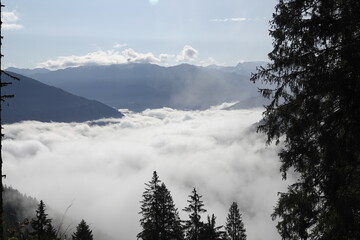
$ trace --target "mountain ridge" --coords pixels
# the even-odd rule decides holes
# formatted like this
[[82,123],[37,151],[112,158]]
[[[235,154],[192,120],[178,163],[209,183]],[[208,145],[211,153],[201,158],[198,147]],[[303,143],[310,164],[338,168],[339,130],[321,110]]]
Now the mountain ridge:
[[186,110],[201,110],[226,102],[231,102],[236,101],[243,102],[246,108],[250,98],[259,97],[257,86],[250,82],[250,72],[255,70],[256,66],[263,62],[256,62],[252,63],[243,63],[234,67],[228,68],[216,67],[203,67],[187,64],[165,67],[154,64],[140,63],[87,66],[76,67],[47,72],[37,72],[30,76],[46,84],[54,86],[65,90],[73,94],[87,98],[95,99],[117,109],[129,109],[133,111],[142,111],[148,108],[155,108],[168,107]]
[[9,72],[12,75],[20,79],[19,81],[13,80],[6,76],[4,76],[4,81],[11,82],[13,83],[2,90],[4,94],[15,94],[14,98],[7,99],[5,103],[2,103],[2,123],[11,123],[28,120],[31,120],[47,122],[53,121],[58,122],[80,122],[111,117],[122,117],[123,114],[108,106],[95,100],[89,100],[83,97],[76,96],[61,89],[47,85],[31,78],[20,75],[20,74]]

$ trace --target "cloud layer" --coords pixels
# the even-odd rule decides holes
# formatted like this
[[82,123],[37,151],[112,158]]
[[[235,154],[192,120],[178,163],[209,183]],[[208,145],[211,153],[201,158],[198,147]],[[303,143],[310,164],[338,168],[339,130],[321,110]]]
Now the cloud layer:
[[242,17],[240,18],[225,18],[219,19],[221,18],[212,19],[209,21],[214,22],[240,22],[248,20],[247,18]]
[[103,65],[120,64],[132,62],[135,63],[160,63],[160,59],[156,57],[151,53],[139,53],[130,48],[128,48],[121,52],[113,50],[105,51],[98,51],[94,52],[81,56],[61,56],[56,59],[47,61],[40,63],[37,67],[50,69],[54,70],[58,69],[62,69],[70,67],[86,66],[97,65]]
[[[146,53],[142,53],[138,52],[131,48],[128,48],[122,51],[115,50],[111,50],[105,51],[101,50],[94,52],[89,53],[81,56],[63,56],[43,62],[38,64],[37,67],[41,68],[45,68],[53,70],[62,69],[72,67],[98,65],[125,64],[123,63],[149,63],[169,65],[169,64],[177,62],[188,62],[192,61],[197,58],[198,54],[198,50],[187,44],[177,55],[172,54],[162,53],[157,56],[150,52]],[[115,44],[114,47],[116,49],[121,48],[127,46],[127,44]]]
[[[182,218],[186,219],[186,214],[181,210],[187,205],[186,201],[194,186],[203,197],[205,207],[210,215],[214,213],[217,217],[217,225],[224,225],[231,202],[237,201],[242,212],[249,240],[279,238],[270,217],[277,198],[277,192],[285,190],[285,184],[281,179],[276,151],[275,147],[265,147],[263,135],[255,133],[254,123],[260,120],[262,110],[238,110],[226,111],[218,106],[205,111],[180,111],[167,108],[151,110],[147,110],[141,113],[128,113],[121,120],[109,119],[96,122],[76,124],[28,122],[6,125],[4,130],[6,137],[3,142],[4,172],[8,175],[4,183],[14,187],[25,193],[43,200],[50,206],[63,212],[74,199],[74,203],[68,214],[79,221],[82,217],[95,229],[100,229],[116,239],[132,240],[140,230],[139,223],[139,213],[141,196],[144,189],[144,183],[150,181],[153,171],[157,170],[161,180],[165,182],[171,192]],[[203,215],[204,222],[207,215]]]
[[5,11],[1,13],[2,21],[3,21],[2,25],[2,29],[7,30],[18,30],[23,28],[23,26],[22,25],[17,23],[19,20],[19,18],[16,12],[15,11],[7,12],[9,11]]
[[125,47],[128,45],[125,43],[117,43],[112,47],[116,48],[120,48]]

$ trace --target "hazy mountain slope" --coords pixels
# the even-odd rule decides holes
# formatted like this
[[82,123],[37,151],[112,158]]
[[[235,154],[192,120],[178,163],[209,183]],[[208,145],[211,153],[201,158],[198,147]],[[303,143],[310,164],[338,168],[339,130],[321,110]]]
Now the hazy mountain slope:
[[198,67],[186,64],[170,67],[163,67],[151,64],[119,64],[121,65],[101,66],[87,66],[54,71],[43,73],[37,73],[30,76],[47,84],[58,87],[77,95],[98,100],[110,106],[118,108],[127,108],[135,111],[139,111],[149,108],[169,107],[183,109],[204,109],[217,104],[227,101],[243,101],[258,95],[257,87],[249,81],[249,76],[242,76],[233,72],[228,72],[210,68]]
[[231,72],[236,73],[242,76],[245,76],[250,77],[251,75],[251,73],[256,73],[257,71],[256,69],[261,66],[266,66],[267,62],[261,61],[256,61],[252,62],[244,62],[240,63],[235,66],[223,66],[211,65],[206,68],[219,70],[225,72]]
[[26,235],[26,230],[30,231],[29,225],[21,225],[23,222],[26,222],[26,219],[30,220],[35,217],[37,206],[39,203],[36,199],[22,194],[17,190],[10,187],[4,186],[3,197],[3,205],[4,229],[5,229],[4,233],[5,237],[4,239],[8,239],[9,237],[14,235],[17,236],[21,226],[21,232]]
[[[13,84],[4,88],[3,90],[3,94],[15,94],[14,98],[9,99],[4,103],[2,103],[2,123],[11,123],[26,120],[34,120],[48,122],[48,121],[65,122],[78,122],[97,119],[107,117],[122,117],[123,115],[116,110],[97,101],[85,99],[85,98],[73,95],[58,88],[52,87],[30,78],[18,74],[12,73],[13,75],[19,77],[20,81],[11,80]],[[9,77],[4,77],[4,81],[9,81]]]
[[43,68],[27,69],[21,68],[23,69],[12,67],[10,67],[6,69],[6,71],[18,73],[18,74],[26,76],[31,77],[31,75],[39,73],[45,73],[50,72],[50,70]]

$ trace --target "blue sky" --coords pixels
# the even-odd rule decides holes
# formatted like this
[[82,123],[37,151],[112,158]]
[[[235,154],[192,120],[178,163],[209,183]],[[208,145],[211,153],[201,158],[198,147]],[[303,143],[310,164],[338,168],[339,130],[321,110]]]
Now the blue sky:
[[267,54],[272,48],[271,39],[268,35],[269,23],[277,0],[105,0],[101,1],[87,0],[64,0],[60,1],[38,0],[2,0],[5,5],[3,17],[3,53],[5,57],[3,61],[3,67],[14,66],[24,68],[45,67],[54,69],[87,64],[105,64],[131,62],[149,62],[161,65],[173,65],[185,62],[198,65],[206,65],[214,63],[220,65],[235,65],[241,61],[267,61]]

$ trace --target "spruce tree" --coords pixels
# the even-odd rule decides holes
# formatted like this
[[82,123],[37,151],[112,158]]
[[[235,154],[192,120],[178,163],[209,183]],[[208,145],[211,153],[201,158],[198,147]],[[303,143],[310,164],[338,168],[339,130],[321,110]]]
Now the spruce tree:
[[75,240],[93,240],[93,236],[92,231],[87,223],[82,219],[78,226],[77,225],[76,230],[72,235],[72,239]]
[[150,182],[145,184],[146,186],[141,203],[141,209],[140,214],[142,214],[142,220],[141,218],[140,223],[142,230],[137,236],[138,239],[149,240],[166,240],[170,239],[179,240],[183,239],[183,235],[182,231],[181,222],[176,208],[169,190],[166,188],[165,184],[160,181],[155,170],[153,176]]
[[190,204],[182,210],[189,213],[189,220],[185,221],[186,237],[187,240],[199,240],[200,238],[200,233],[203,226],[203,222],[201,220],[201,215],[199,214],[206,212],[206,210],[204,207],[203,201],[201,200],[202,196],[198,194],[195,188],[193,188],[192,194],[188,196],[190,199],[186,201]]
[[46,228],[45,236],[46,234],[46,239],[51,240],[59,240],[60,238],[58,236],[58,232],[52,224],[51,222],[50,222],[47,229]]
[[51,223],[53,219],[47,218],[48,214],[45,213],[46,207],[46,206],[42,200],[41,200],[36,211],[36,218],[31,220],[31,227],[33,228],[34,232],[32,232],[32,235],[38,240],[53,240],[57,239],[57,233]]
[[166,187],[164,183],[162,183],[158,190],[157,196],[159,203],[160,234],[159,239],[167,240],[168,239],[179,239],[177,240],[183,239],[183,234],[182,230],[181,221],[179,217],[178,211],[175,206],[170,192]]
[[226,229],[228,239],[231,240],[246,240],[246,230],[245,230],[241,215],[238,208],[238,204],[234,201],[230,207],[228,215],[226,221],[225,229]]
[[143,199],[141,202],[141,209],[140,214],[142,214],[142,219],[140,220],[140,224],[143,230],[136,237],[145,240],[159,239],[160,226],[159,219],[159,205],[157,197],[156,199],[156,194],[160,185],[160,181],[156,172],[157,171],[153,171],[153,176],[150,182],[145,184],[146,185],[145,190],[143,194]]
[[252,76],[252,80],[272,83],[271,87],[261,90],[262,94],[272,100],[264,112],[264,122],[258,129],[268,135],[268,143],[273,141],[277,143],[282,142],[282,149],[279,154],[282,174],[285,179],[289,170],[296,172],[299,176],[298,181],[288,187],[288,192],[281,193],[272,218],[279,220],[277,227],[282,239],[316,239],[337,240],[360,239],[360,100],[360,0],[280,0],[276,7],[271,24],[270,34],[273,38],[273,50],[268,54],[271,61],[266,68],[260,69],[258,73]]

